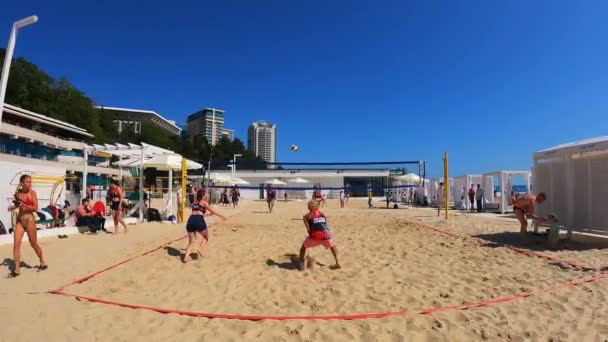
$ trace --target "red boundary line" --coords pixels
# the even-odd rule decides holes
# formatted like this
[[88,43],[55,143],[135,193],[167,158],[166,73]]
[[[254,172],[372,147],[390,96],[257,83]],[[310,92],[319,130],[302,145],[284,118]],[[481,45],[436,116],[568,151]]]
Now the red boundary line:
[[[79,299],[97,303],[135,309],[143,309],[165,314],[173,313],[181,315],[210,318],[245,320],[251,321],[272,320],[284,321],[289,320],[352,320],[403,316],[407,315],[407,311],[345,315],[317,316],[266,316],[222,314],[166,309],[131,304],[72,294],[64,292],[66,288],[83,282],[137,258],[147,255],[172,243],[187,238],[184,236],[165,243],[153,249],[127,259],[108,267],[73,281],[47,293],[72,297]],[[534,296],[597,281],[608,277],[608,273],[600,273],[598,276],[576,280],[531,293],[519,294],[501,298],[465,304],[417,310],[417,314],[428,314],[447,311],[460,310],[477,307],[488,306]],[[555,261],[578,268],[583,268],[597,271],[597,269],[587,267],[539,253],[532,252],[504,244],[500,244],[512,251],[526,255],[539,257]],[[416,222],[406,221],[406,222],[456,238],[471,239],[471,237],[460,236],[426,224]],[[492,243],[480,238],[482,245]]]
[[243,320],[253,321],[268,320],[277,320],[281,321],[290,320],[352,320],[374,318],[379,318],[399,316],[404,316],[408,313],[404,311],[394,312],[347,315],[315,316],[266,316],[244,315],[209,313],[166,309],[116,302],[90,297],[72,294],[59,291],[54,293],[59,295],[70,296],[80,300],[85,300],[93,302],[135,309],[143,309],[165,314],[171,313],[196,317],[215,318]]
[[82,283],[98,275],[106,272],[128,262],[140,257],[144,256],[160,249],[170,244],[187,238],[187,236],[182,236],[182,237],[166,242],[159,246],[155,248],[142,253],[131,257],[98,271],[95,272],[66,284],[54,290],[48,291],[51,293],[58,293],[71,286]]

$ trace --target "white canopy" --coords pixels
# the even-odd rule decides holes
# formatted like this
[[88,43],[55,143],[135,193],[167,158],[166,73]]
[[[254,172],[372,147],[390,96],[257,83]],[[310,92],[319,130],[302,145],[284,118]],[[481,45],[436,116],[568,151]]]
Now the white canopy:
[[399,180],[405,182],[414,184],[415,183],[420,183],[421,179],[417,174],[411,173],[409,173],[405,175],[401,175],[393,177],[394,179]]
[[[148,160],[144,161],[144,167],[150,168],[165,169],[181,170],[182,166],[182,156],[177,154],[164,154],[162,155],[158,155]],[[202,164],[186,159],[186,169],[191,170],[200,169],[204,166]]]
[[309,183],[309,181],[303,178],[298,177],[294,179],[290,179],[289,181],[295,183]]
[[264,182],[264,184],[275,185],[286,185],[286,183],[275,178],[276,179],[269,180]]
[[231,183],[234,184],[241,185],[245,185],[249,184],[249,182],[243,179],[236,177],[235,177],[231,179]]

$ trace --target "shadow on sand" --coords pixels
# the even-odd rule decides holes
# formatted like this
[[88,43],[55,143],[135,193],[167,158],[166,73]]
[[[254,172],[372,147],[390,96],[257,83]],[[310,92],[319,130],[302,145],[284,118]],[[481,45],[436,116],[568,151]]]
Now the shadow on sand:
[[[487,248],[492,248],[501,247],[505,244],[524,249],[535,251],[547,251],[551,250],[547,244],[547,234],[540,234],[528,233],[528,242],[522,242],[519,232],[499,232],[497,233],[490,233],[472,236],[478,238],[491,242],[492,244],[483,245]],[[582,251],[594,249],[601,249],[608,248],[608,243],[579,242],[570,240],[561,240],[559,248],[557,250]]]
[[266,264],[267,266],[271,267],[276,266],[282,269],[291,270],[297,270],[298,268],[299,256],[295,254],[285,254],[285,258],[286,256],[291,261],[278,263],[272,259],[267,259]]
[[[4,266],[8,267],[9,272],[13,272],[15,269],[15,263],[13,259],[9,258],[5,258],[0,266]],[[21,267],[28,269],[32,269],[36,267],[30,265],[25,262],[22,261],[21,263]]]

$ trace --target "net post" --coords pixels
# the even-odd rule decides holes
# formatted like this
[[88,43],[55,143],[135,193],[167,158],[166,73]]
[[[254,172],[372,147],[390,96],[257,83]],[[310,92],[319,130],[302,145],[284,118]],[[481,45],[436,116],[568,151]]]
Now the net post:
[[186,158],[182,157],[181,168],[181,196],[179,200],[181,212],[180,214],[181,216],[181,221],[184,222],[185,220],[185,204],[186,186],[186,182],[187,176],[186,172],[187,168],[186,165],[187,163]]
[[444,200],[445,218],[447,221],[448,217],[448,204],[449,188],[448,169],[448,151],[444,152]]

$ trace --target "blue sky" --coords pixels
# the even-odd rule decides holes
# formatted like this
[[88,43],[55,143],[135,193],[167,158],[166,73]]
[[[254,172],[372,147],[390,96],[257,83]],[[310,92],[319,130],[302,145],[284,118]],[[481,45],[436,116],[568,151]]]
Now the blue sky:
[[[261,118],[278,124],[278,159],[282,161],[345,161],[428,160],[430,175],[440,175],[442,151],[449,151],[452,175],[507,169],[527,169],[532,165],[532,152],[561,143],[606,134],[608,119],[608,21],[605,17],[608,2],[602,1],[302,1],[145,1],[24,1],[4,3],[0,17],[0,45],[5,45],[13,21],[36,13],[40,22],[19,32],[16,53],[39,65],[52,76],[65,76],[100,105],[149,109],[182,123],[187,115],[205,106],[226,109],[226,127],[237,130],[237,136],[244,140],[248,123]],[[291,143],[300,145],[299,153],[289,153]]]

